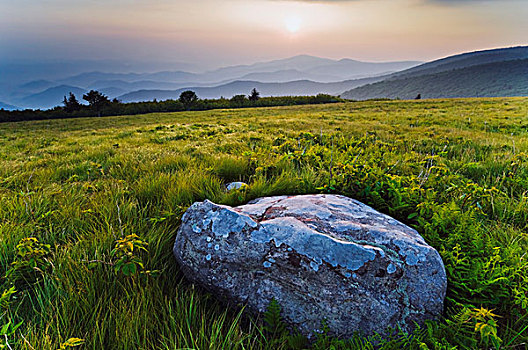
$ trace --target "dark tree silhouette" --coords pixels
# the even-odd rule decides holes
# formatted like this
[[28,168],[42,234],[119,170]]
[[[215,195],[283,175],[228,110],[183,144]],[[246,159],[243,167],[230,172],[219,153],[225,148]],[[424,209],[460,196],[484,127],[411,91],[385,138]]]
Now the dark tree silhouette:
[[256,89],[255,87],[251,92],[248,98],[250,99],[248,100],[255,102],[253,101],[257,101],[260,97],[260,94]]
[[[239,108],[247,106],[269,107],[342,102],[340,98],[329,95],[320,94],[316,96],[291,96],[269,97],[261,97],[257,103],[250,103],[247,96],[240,98],[241,103],[237,102],[238,97],[234,100],[225,98],[217,99],[197,100],[192,106],[192,110],[206,110],[230,108]],[[170,100],[151,102],[136,102],[124,103],[114,98],[111,102],[103,103],[100,112],[98,111],[98,115],[132,115],[162,112],[171,112],[186,111],[185,106],[181,101],[168,99]],[[82,105],[78,111],[68,113],[62,105],[46,110],[34,110],[30,109],[22,110],[8,111],[0,109],[0,123],[22,121],[55,119],[77,117],[91,117],[97,114],[94,113],[96,105],[92,103],[93,107]],[[85,98],[89,98],[90,101],[94,102],[89,96],[94,94],[86,94]]]
[[245,105],[244,104],[247,100],[245,95],[235,95],[229,100],[239,106]]
[[101,115],[102,109],[110,103],[108,97],[98,91],[94,90],[92,90],[86,94],[83,95],[83,99],[87,101],[94,112],[96,112],[97,116],[100,117]]
[[183,104],[187,111],[188,110],[189,110],[198,99],[198,98],[195,92],[190,90],[189,90],[182,92],[179,97],[179,101]]
[[81,105],[74,94],[70,91],[68,99],[65,95],[63,101],[64,109],[67,113],[71,113],[77,111],[81,109]]

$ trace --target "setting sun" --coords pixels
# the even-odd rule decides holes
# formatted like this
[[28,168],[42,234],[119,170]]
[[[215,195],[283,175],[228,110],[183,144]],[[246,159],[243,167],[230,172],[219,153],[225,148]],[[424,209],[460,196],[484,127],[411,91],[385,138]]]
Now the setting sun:
[[301,21],[299,17],[295,16],[290,16],[292,17],[287,17],[285,20],[285,25],[287,30],[291,33],[295,33],[299,31],[301,27]]

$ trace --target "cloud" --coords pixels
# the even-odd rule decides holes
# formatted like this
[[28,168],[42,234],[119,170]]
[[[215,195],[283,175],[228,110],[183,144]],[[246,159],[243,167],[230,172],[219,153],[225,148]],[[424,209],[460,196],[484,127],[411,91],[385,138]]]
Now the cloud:
[[479,4],[491,4],[496,5],[510,3],[508,4],[525,2],[527,0],[423,0],[424,3],[439,4],[450,6],[450,5],[455,6],[474,5]]
[[[298,2],[310,2],[327,3],[346,2],[371,2],[376,0],[268,0],[271,1],[279,1]],[[390,0],[393,1],[395,0]]]
[[504,2],[504,0],[498,1],[500,0],[426,0],[423,2],[435,3],[454,4],[465,4],[483,2],[490,3],[492,2],[497,3]]
[[[495,3],[497,4],[507,2],[521,2],[527,0],[422,0],[423,3],[433,3],[456,4],[465,4],[482,2],[483,3]],[[306,2],[329,3],[346,2],[373,2],[377,0],[269,0],[272,1],[283,1]],[[399,1],[397,0],[390,0],[393,1]]]

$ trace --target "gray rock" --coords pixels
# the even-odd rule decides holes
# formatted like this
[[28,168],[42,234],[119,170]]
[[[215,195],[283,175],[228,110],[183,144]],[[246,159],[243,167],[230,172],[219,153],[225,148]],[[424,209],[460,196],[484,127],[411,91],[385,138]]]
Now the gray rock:
[[254,311],[263,312],[274,297],[282,307],[283,316],[287,322],[309,337],[319,330],[324,319],[332,334],[346,338],[351,337],[354,332],[387,334],[387,327],[398,328],[411,332],[415,322],[422,325],[425,320],[437,318],[442,313],[447,281],[443,263],[437,251],[430,247],[415,230],[353,199],[336,195],[304,195],[261,198],[242,206],[232,208],[206,201],[193,204],[183,216],[173,252],[187,278],[204,287],[219,297],[230,302],[246,304]]
[[247,183],[241,182],[232,182],[226,185],[226,190],[229,191],[236,190],[249,185],[245,184]]

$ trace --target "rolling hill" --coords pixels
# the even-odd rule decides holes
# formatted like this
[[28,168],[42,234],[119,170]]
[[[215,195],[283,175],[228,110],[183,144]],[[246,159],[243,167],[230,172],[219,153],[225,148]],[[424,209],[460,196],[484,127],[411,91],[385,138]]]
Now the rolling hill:
[[314,80],[320,82],[331,82],[347,80],[360,77],[368,77],[388,72],[398,71],[416,66],[421,63],[417,61],[391,62],[365,62],[348,59],[336,60],[305,55],[299,55],[293,57],[248,65],[241,65],[222,68],[204,74],[210,82],[232,79],[240,80],[250,74],[275,73],[294,70],[304,73],[304,76],[299,76],[298,80]]
[[418,65],[421,63],[417,61],[385,62],[364,62],[348,59],[342,59],[331,64],[316,67],[307,71],[307,73],[313,74],[335,76],[340,76],[347,79],[353,79],[362,78],[370,76],[390,74],[391,73],[401,71]]
[[[246,65],[230,66],[200,73],[193,73],[185,71],[161,71],[150,73],[111,72],[91,71],[52,80],[33,80],[9,89],[10,93],[0,96],[5,101],[25,107],[38,108],[47,108],[58,105],[57,96],[65,92],[54,94],[53,91],[64,91],[64,86],[71,86],[81,90],[97,89],[112,98],[120,96],[139,98],[146,96],[151,99],[163,99],[166,95],[174,97],[174,93],[166,92],[190,88],[200,90],[202,96],[211,98],[223,96],[230,97],[236,94],[249,93],[245,89],[239,88],[230,89],[224,85],[235,83],[231,87],[241,86],[238,81],[253,81],[275,85],[262,87],[265,95],[285,95],[321,93],[330,93],[337,94],[358,85],[345,82],[354,79],[378,76],[383,73],[391,72],[415,66],[420,63],[415,61],[401,62],[362,62],[349,59],[336,60],[305,55],[300,55],[288,58]],[[342,90],[338,90],[322,85],[323,89],[315,88],[317,83],[334,83]],[[279,83],[289,83],[281,87]]]
[[352,89],[341,94],[341,97],[360,100],[375,98],[396,98],[409,99],[421,94],[423,98],[463,97],[523,96],[528,94],[528,78],[527,73],[528,47],[515,47],[511,48],[479,51],[449,57],[434,61],[386,76],[380,81]]
[[199,75],[192,73],[177,71],[165,71],[153,73],[112,73],[93,71],[95,72],[90,72],[84,73],[59,80],[59,83],[85,87],[86,86],[92,85],[96,82],[117,81],[122,81],[131,83],[144,80],[149,81],[154,81],[162,83],[171,82],[191,82],[197,80]]
[[[348,195],[417,229],[426,241],[442,252],[448,279],[449,310],[442,318],[411,334],[399,332],[385,342],[380,336],[362,338],[359,334],[350,341],[335,339],[325,333],[315,349],[339,348],[388,349],[416,349],[421,344],[440,344],[435,349],[489,349],[498,347],[482,345],[474,326],[479,320],[467,320],[481,312],[500,316],[488,316],[504,344],[515,344],[509,350],[519,350],[528,342],[526,296],[527,250],[526,212],[528,98],[371,102],[150,114],[97,118],[54,119],[43,122],[0,123],[0,225],[2,273],[22,261],[16,247],[33,249],[40,258],[39,282],[28,284],[23,274],[15,275],[21,288],[2,307],[2,315],[15,315],[21,321],[15,337],[9,338],[12,349],[57,349],[65,337],[83,337],[85,349],[181,349],[289,349],[290,336],[282,335],[270,338],[265,322],[252,322],[246,310],[228,309],[224,301],[213,298],[209,292],[183,279],[171,252],[185,207],[207,198],[226,205],[238,205],[258,197],[318,193],[331,182],[333,193]],[[134,244],[138,264],[135,276],[114,268],[117,259],[111,251],[124,243]],[[247,191],[227,192],[224,186],[235,179],[247,182]],[[386,267],[374,265],[372,283],[384,283]],[[320,273],[340,274],[344,269],[323,263]],[[283,266],[302,269],[293,258]],[[234,240],[221,240],[222,250]],[[309,343],[301,338],[299,349]],[[137,255],[137,246],[147,248]],[[273,266],[268,275],[277,276]]]
[[410,77],[404,77],[397,79],[390,79],[356,88],[342,94],[341,97],[349,99],[360,100],[378,98],[411,99],[420,94],[422,98],[442,98],[520,96],[528,96],[528,59],[504,61],[478,65],[431,74],[426,74]]
[[144,80],[129,82],[121,80],[101,80],[93,83],[87,86],[88,89],[93,89],[97,90],[106,88],[110,87],[125,90],[122,94],[133,91],[143,89],[159,89],[164,90],[177,89],[190,85],[188,83],[163,82],[148,80]]
[[509,96],[526,95],[526,61],[528,57],[528,47],[507,48],[472,52],[448,57],[422,64],[414,61],[394,62],[364,62],[348,59],[336,60],[305,55],[247,65],[230,66],[200,73],[192,73],[184,71],[162,71],[151,73],[108,73],[96,71],[79,74],[56,80],[37,80],[20,85],[1,100],[26,108],[48,108],[59,105],[63,97],[71,91],[78,96],[91,89],[99,90],[112,98],[116,97],[125,102],[152,100],[177,99],[183,90],[194,90],[200,98],[231,97],[238,94],[248,94],[254,87],[264,96],[331,94],[353,99],[386,98],[413,98],[420,93],[424,98],[490,96]]
[[322,83],[306,80],[302,80],[280,83],[264,83],[256,81],[236,81],[212,87],[188,87],[175,90],[142,90],[136,91],[122,95],[118,99],[124,102],[128,102],[149,101],[155,99],[159,100],[174,99],[178,99],[180,94],[186,90],[193,90],[200,98],[207,99],[225,97],[229,98],[235,95],[242,94],[247,95],[254,87],[258,90],[262,96],[315,95],[321,93],[331,94],[335,95],[344,90],[374,82],[381,78],[373,78],[369,78],[330,83]]
[[392,77],[411,76],[415,76],[435,73],[472,66],[490,63],[528,58],[528,46],[521,46],[519,47],[503,48],[470,52],[452,56],[425,63],[418,66],[395,73]]
[[79,100],[81,100],[82,95],[87,92],[86,90],[75,86],[65,85],[59,85],[45,90],[41,92],[27,96],[21,99],[19,104],[24,107],[39,109],[44,109],[51,108],[57,106],[61,104],[64,96],[66,96],[71,92],[76,95]]
[[[163,84],[185,84],[186,86],[219,85],[239,80],[256,80],[262,82],[282,82],[298,80],[310,80],[318,82],[333,82],[373,76],[417,66],[420,62],[415,61],[395,62],[364,62],[348,59],[334,60],[305,55],[298,55],[290,58],[246,65],[229,66],[198,74],[181,71],[167,71],[151,73],[108,73],[95,71],[84,73],[59,80],[58,83],[79,86],[85,88],[89,86],[99,87],[103,86],[124,87],[109,85],[109,83],[118,81],[135,84],[137,89],[166,89]],[[151,84],[138,87],[142,82]],[[159,86],[153,86],[156,82]]]
[[315,74],[301,71],[294,69],[288,69],[284,70],[280,70],[271,72],[262,72],[250,73],[243,76],[236,80],[250,80],[262,82],[266,82],[275,83],[291,81],[299,80],[324,81],[330,79],[333,81],[337,81],[342,80],[339,75],[331,76],[323,74]]
[[8,104],[1,102],[0,103],[0,109],[9,110],[16,110],[20,108],[9,104]]
[[96,89],[105,95],[110,99],[112,99],[116,98],[121,95],[126,93],[128,91],[126,90],[121,88],[115,87],[111,86],[113,87],[106,87]]
[[35,93],[54,86],[57,84],[53,82],[48,80],[36,80],[19,86],[19,89],[22,91]]

